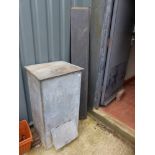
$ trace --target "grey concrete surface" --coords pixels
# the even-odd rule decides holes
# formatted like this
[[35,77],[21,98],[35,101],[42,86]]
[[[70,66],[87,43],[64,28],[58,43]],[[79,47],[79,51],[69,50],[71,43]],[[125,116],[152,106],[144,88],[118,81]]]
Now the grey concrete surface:
[[46,150],[42,147],[38,148],[34,148],[28,153],[25,155],[134,155],[134,149],[119,139],[109,132],[104,128],[97,124],[98,123],[88,116],[87,119],[79,121],[79,135],[77,139],[76,139],[72,142],[61,149],[57,151],[56,151],[54,147],[48,150]]

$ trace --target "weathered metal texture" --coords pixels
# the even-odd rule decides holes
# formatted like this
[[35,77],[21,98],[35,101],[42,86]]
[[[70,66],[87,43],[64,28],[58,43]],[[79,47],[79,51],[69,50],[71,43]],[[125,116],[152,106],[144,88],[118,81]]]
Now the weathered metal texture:
[[79,66],[84,68],[83,72],[82,73],[82,82],[81,91],[80,110],[80,115],[79,113],[80,119],[83,119],[87,117],[87,107],[88,89],[88,80],[89,62],[89,13],[90,15],[89,8],[87,7],[73,7],[71,10],[71,63]]
[[106,3],[106,5],[105,9],[102,29],[101,36],[100,49],[99,58],[98,71],[96,85],[94,101],[94,104],[96,108],[99,106],[102,90],[102,87],[104,75],[106,64],[107,57],[107,53],[109,41],[110,28],[111,24],[113,8],[113,1],[115,0],[107,0]]
[[60,149],[61,148],[65,145],[69,143],[78,136],[78,133],[77,128],[75,122],[76,121],[71,120],[73,121],[69,121],[57,127],[52,129],[51,131],[53,143],[56,149]]
[[42,93],[40,87],[41,89],[41,85],[40,81],[37,80],[31,73],[27,72],[28,82],[30,96],[31,106],[33,122],[34,126],[38,133],[40,138],[43,145],[46,146],[45,137],[44,130],[45,132],[44,119],[43,109],[42,102],[42,96],[41,98]]
[[[20,0],[19,14],[19,39],[20,53],[21,69],[23,80],[24,86],[25,98],[21,98],[20,103],[21,105],[26,103],[27,110],[28,114],[28,120],[31,121],[32,119],[30,104],[29,94],[28,91],[28,87],[27,83],[26,74],[23,68],[24,65],[33,64],[35,64],[35,58],[33,38],[32,24],[31,13],[30,4],[30,0]],[[20,117],[20,119],[24,119],[22,118]],[[22,111],[21,112],[22,114]]]
[[25,95],[23,82],[21,70],[21,66],[19,66],[19,118],[22,119],[26,119],[28,122],[27,110],[25,98]]
[[98,72],[99,56],[100,49],[101,37],[102,26],[103,24],[104,14],[106,6],[106,0],[93,0],[92,3],[91,11],[90,26],[90,47],[89,68],[90,66],[89,73],[89,80],[88,102],[88,108],[90,109],[93,107],[94,103],[94,97],[96,84]]
[[32,121],[30,102],[28,87],[26,75],[25,71],[22,66],[29,65],[39,63],[54,61],[59,60],[64,60],[70,63],[70,12],[71,6],[91,6],[91,0],[77,0],[19,0],[19,22],[20,32],[19,37],[20,41],[20,52],[21,70],[23,79],[22,79],[24,86],[19,89],[25,93],[25,95],[21,95],[20,100],[20,105],[23,105],[23,107],[27,107],[27,111],[28,115],[26,118],[25,114],[26,114],[21,108],[20,114],[21,112],[20,119],[27,118],[28,117],[28,122]]
[[[55,136],[55,132],[51,136],[51,130],[54,129],[55,131],[58,126],[60,127],[64,125],[66,126],[65,123],[72,121],[76,130],[71,134],[66,134],[60,133],[59,138],[62,140],[60,144],[55,143],[57,148],[64,146],[61,144],[65,144],[69,142],[74,139],[77,135],[78,124],[79,116],[80,92],[81,86],[81,72],[82,68],[65,62],[59,61],[61,62],[55,62],[47,64],[47,63],[34,66],[30,66],[26,67],[28,75],[28,79],[30,95],[33,119],[34,125],[38,132],[41,138],[42,143],[46,149],[50,148],[52,145],[52,136]],[[67,124],[67,126],[68,130],[72,130],[70,127],[69,129]],[[67,138],[68,142],[65,141]]]
[[110,36],[111,43],[108,50],[107,60],[105,72],[103,85],[102,89],[102,93],[101,104],[104,105],[108,104],[115,96],[116,93],[123,83],[126,71],[127,65],[131,43],[132,31],[134,27],[134,1],[132,0],[125,0],[127,1],[121,0],[116,0],[114,6],[113,16],[112,20]]
[[75,7],[91,7],[92,0],[72,0],[72,6]]

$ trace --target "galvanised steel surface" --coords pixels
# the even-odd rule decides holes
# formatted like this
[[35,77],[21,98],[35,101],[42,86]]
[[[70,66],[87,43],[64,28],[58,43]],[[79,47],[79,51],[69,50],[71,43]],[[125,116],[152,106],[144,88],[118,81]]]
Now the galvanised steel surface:
[[[34,126],[38,132],[40,136],[43,145],[47,149],[51,147],[54,141],[56,149],[60,148],[71,141],[77,137],[79,114],[80,99],[81,81],[81,71],[84,68],[79,67],[63,61],[57,61],[50,63],[46,63],[35,65],[26,66],[30,95],[32,113]],[[63,126],[68,130],[65,134],[63,130]]]

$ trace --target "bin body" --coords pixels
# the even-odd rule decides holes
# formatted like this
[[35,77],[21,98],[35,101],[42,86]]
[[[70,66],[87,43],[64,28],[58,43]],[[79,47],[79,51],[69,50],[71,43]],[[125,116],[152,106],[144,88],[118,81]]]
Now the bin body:
[[[62,126],[66,123],[69,124],[68,122],[72,122],[73,127],[74,125],[76,130],[74,136],[70,137],[66,134],[64,140],[66,144],[78,136],[76,135],[78,128],[79,108],[80,100],[81,78],[81,72],[82,68],[62,61],[56,61],[56,62],[33,65],[25,67],[27,71],[29,89],[31,105],[32,114],[34,126],[38,132],[40,136],[42,143],[46,149],[50,148],[53,144],[54,138],[51,131],[53,131]],[[62,144],[55,144],[57,149],[64,145]],[[71,130],[69,126],[69,131],[70,129],[72,133],[72,128]],[[53,132],[56,133],[58,132]],[[62,137],[63,138],[64,134]]]

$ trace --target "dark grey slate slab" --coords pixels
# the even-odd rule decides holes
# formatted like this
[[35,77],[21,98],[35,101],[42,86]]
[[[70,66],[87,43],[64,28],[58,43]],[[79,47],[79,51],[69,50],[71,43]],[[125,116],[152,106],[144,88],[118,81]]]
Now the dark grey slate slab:
[[100,49],[99,60],[98,71],[96,85],[94,101],[95,108],[96,107],[97,109],[100,103],[101,95],[102,91],[102,87],[104,75],[106,65],[107,55],[108,46],[109,42],[108,41],[110,32],[110,28],[112,17],[113,4],[113,0],[107,0],[106,3],[106,5],[104,15],[102,30],[101,36]]
[[88,7],[73,7],[71,10],[71,63],[79,66],[85,69],[82,72],[82,78],[81,91],[80,110],[80,114],[79,112],[80,119],[82,119],[86,118],[87,114],[87,106],[88,82],[88,78],[89,60],[89,18],[90,12]]
[[106,3],[107,0],[93,0],[92,3],[91,11],[90,26],[90,44],[89,69],[89,78],[88,98],[88,109],[92,109],[94,105],[94,99],[96,84],[98,72],[99,56],[100,49],[101,35],[102,27],[103,23],[103,19],[105,11]]

